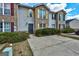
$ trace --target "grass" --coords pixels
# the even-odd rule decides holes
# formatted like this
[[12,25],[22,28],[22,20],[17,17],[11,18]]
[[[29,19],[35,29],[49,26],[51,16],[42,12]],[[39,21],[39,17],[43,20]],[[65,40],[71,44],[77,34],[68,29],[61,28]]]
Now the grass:
[[61,35],[61,36],[70,38],[74,39],[79,40],[79,37],[68,36],[66,35]]
[[[32,51],[28,42],[28,40],[26,40],[24,41],[15,43],[14,42],[12,47],[13,49],[13,56],[33,56],[33,55]],[[7,47],[7,44],[5,42],[4,44],[0,44],[0,49],[1,47],[0,52],[0,56],[3,55],[2,51],[4,48],[4,46]]]
[[13,45],[13,55],[16,56],[33,56],[33,54],[29,44],[27,40],[24,40],[26,41],[15,43]]

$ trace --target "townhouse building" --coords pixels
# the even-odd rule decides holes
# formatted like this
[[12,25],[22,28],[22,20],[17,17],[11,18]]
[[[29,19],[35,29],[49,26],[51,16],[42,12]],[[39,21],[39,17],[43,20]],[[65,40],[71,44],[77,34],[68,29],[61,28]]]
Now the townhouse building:
[[65,22],[65,18],[66,12],[63,10],[59,10],[61,11],[54,12],[50,12],[49,17],[49,28],[51,28],[62,29],[66,27]]
[[[0,31],[3,32],[7,32],[22,31],[26,31],[30,33],[36,32],[34,31],[38,29],[48,28],[52,28],[61,29],[65,28],[65,18],[66,12],[64,10],[56,11],[58,12],[50,11],[50,10],[46,5],[42,4],[37,5],[33,7],[30,7],[26,5],[18,4],[8,3],[10,4],[6,3],[2,3],[1,5],[0,3]],[[8,11],[4,10],[7,9],[8,9]],[[8,14],[9,15],[6,14],[7,12]]]
[[0,32],[14,32],[14,26],[15,22],[14,22],[16,19],[16,4],[12,3],[0,3]]

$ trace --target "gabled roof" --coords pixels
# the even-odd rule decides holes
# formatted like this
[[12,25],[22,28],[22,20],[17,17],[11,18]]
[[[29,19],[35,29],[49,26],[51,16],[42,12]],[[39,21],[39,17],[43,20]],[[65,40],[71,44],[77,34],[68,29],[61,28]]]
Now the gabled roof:
[[67,14],[66,11],[62,10],[60,10],[56,12],[52,11],[50,11],[50,13],[54,13],[63,12],[65,14]]
[[64,12],[62,13],[66,14],[66,11],[62,10],[57,11],[60,12]]
[[33,7],[21,4],[18,4],[18,7],[22,7],[29,8],[33,8]]
[[48,10],[50,9],[43,3],[41,3],[37,5],[32,8],[36,8],[42,6],[43,6]]
[[33,9],[38,7],[43,6],[50,12],[53,13],[57,13],[62,11],[63,12],[66,14],[66,11],[62,10],[60,10],[56,12],[50,10],[44,3],[39,3],[41,4],[38,4],[34,6],[33,7],[21,4],[18,4],[18,6],[23,7],[29,8]]
[[75,18],[74,19],[66,20],[66,23],[69,23],[74,20],[78,20]]

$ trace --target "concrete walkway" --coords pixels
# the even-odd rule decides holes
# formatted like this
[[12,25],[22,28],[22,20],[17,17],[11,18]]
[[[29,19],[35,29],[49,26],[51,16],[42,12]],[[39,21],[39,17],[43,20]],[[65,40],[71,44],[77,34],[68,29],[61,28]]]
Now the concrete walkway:
[[79,56],[79,40],[75,40],[73,39],[60,36],[55,35],[51,36],[40,37],[36,37],[32,35],[30,35],[30,39],[28,39],[28,41],[30,45],[33,52],[33,55],[36,56]]

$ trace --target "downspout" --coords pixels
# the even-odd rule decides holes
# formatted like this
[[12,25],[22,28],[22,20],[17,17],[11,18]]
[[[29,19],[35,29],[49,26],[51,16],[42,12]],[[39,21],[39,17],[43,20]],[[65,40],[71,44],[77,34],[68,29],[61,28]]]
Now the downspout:
[[4,3],[2,3],[2,16],[3,14],[2,18],[3,16],[2,22],[2,27],[3,25],[2,29],[2,32],[4,32]]

